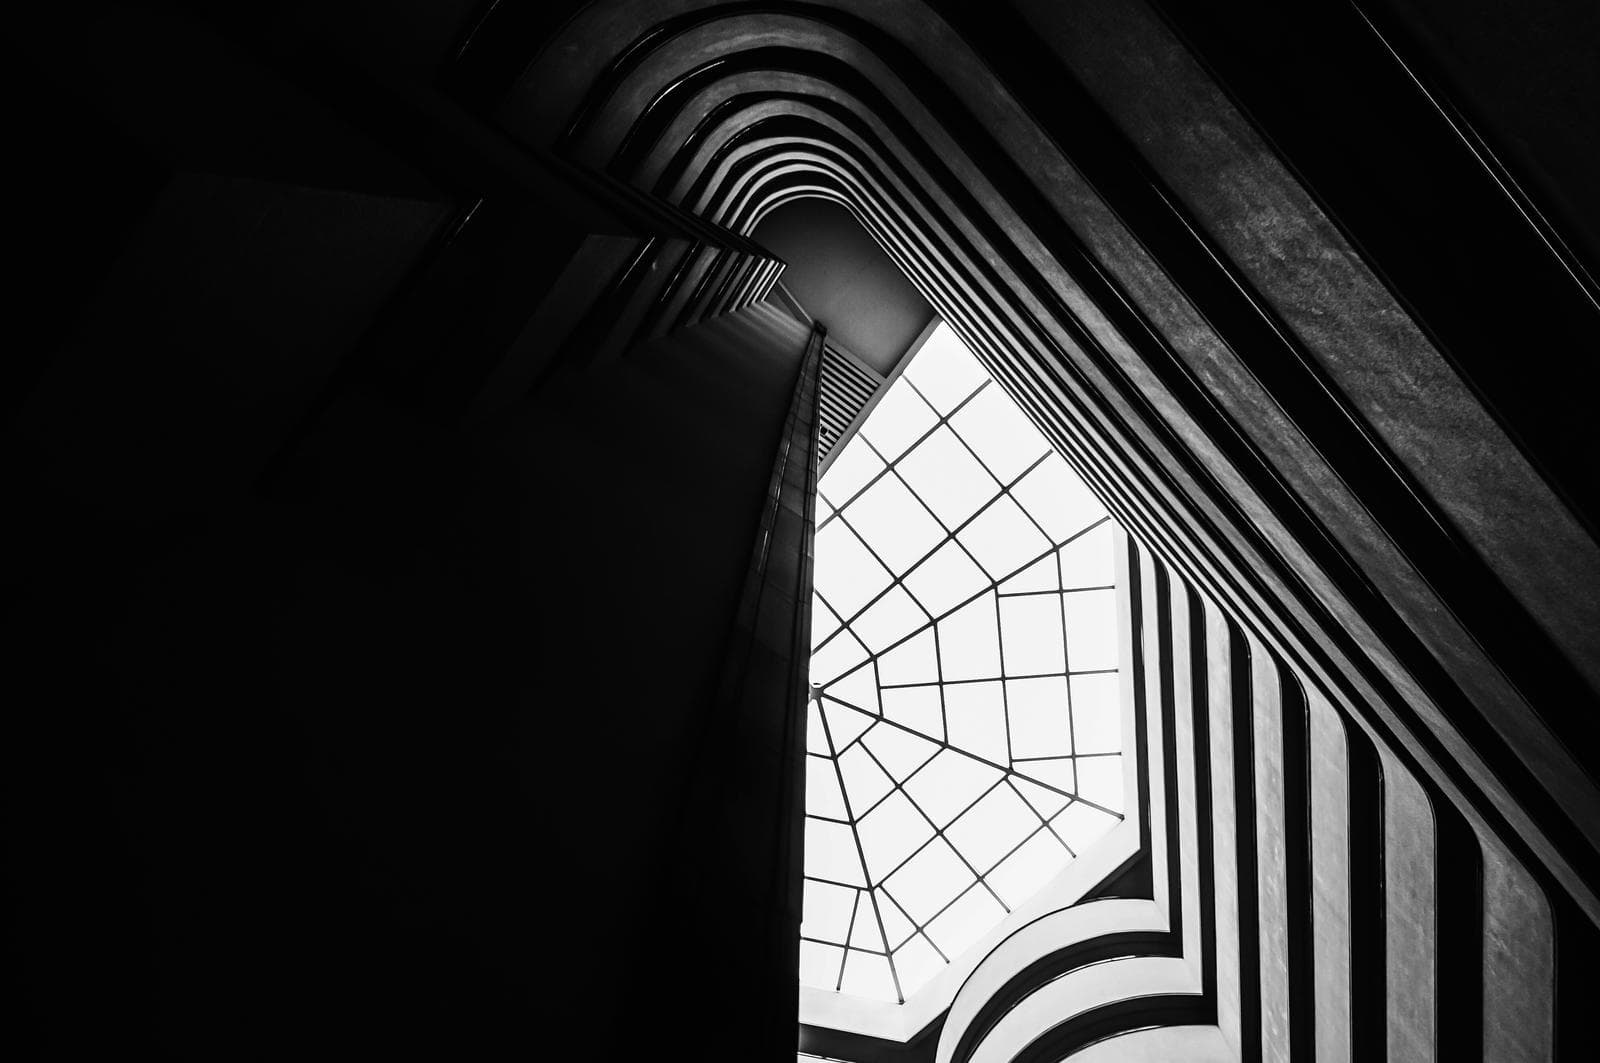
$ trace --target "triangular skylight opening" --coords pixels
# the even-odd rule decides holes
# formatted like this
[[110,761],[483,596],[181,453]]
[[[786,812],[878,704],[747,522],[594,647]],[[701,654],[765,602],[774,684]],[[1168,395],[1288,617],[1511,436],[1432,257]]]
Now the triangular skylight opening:
[[819,488],[807,766],[806,875],[801,950],[801,984],[891,1003],[903,1002],[997,926],[1122,818],[1123,792],[1114,527],[1097,498],[947,326],[941,323],[824,473]]

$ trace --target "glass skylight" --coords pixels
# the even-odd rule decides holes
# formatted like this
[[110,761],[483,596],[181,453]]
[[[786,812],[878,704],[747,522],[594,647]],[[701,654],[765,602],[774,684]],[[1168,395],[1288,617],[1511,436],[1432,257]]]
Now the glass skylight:
[[1113,528],[1102,505],[949,328],[941,324],[821,478],[817,514],[811,703],[808,708],[805,888],[801,951],[802,984],[900,1004],[1062,871],[1071,860],[1122,819],[1121,721]]

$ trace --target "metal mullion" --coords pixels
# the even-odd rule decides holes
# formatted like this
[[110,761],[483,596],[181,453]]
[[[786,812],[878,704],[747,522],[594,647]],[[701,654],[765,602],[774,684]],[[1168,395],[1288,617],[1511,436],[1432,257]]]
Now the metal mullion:
[[1107,668],[1103,669],[1093,669],[1073,671],[1066,673],[1069,676],[1111,675],[1121,672],[1121,668]]
[[848,889],[853,890],[858,890],[862,888],[858,885],[807,874],[802,877],[807,880]]
[[1095,591],[1116,590],[1116,584],[1109,584],[1111,585],[1067,588],[1063,588],[1059,593],[1066,594],[1083,593]]
[[[1042,826],[1069,854],[1072,858],[1076,859],[1076,853],[1072,850],[1055,830],[1049,819],[1039,812],[1019,789],[1014,780],[1016,776],[1010,776],[1005,780],[1011,789],[1031,812],[1039,819]],[[1063,807],[1058,813],[1071,805],[1069,800],[1068,805]]]
[[836,983],[835,991],[841,991],[844,972],[849,953],[849,943],[853,934],[853,930],[860,905],[861,892],[857,890],[853,899],[852,911],[846,935],[844,940]]
[[[841,794],[847,812],[851,817],[851,833],[857,852],[866,889],[871,891],[873,881],[856,824],[860,821],[854,814],[838,762],[838,753],[832,759]],[[896,968],[892,957],[886,957],[899,1002],[904,1004],[904,996]],[[872,899],[874,916],[877,922],[880,938],[887,948],[887,936],[874,895]],[[830,727],[825,714],[819,711],[830,750],[834,748]],[[840,977],[842,984],[843,964]],[[848,942],[846,955],[848,959]]]

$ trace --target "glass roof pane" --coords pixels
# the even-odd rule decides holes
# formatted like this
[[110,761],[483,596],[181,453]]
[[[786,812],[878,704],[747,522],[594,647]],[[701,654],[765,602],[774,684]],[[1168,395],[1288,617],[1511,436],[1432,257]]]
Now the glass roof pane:
[[1050,450],[1049,444],[1009,396],[999,386],[991,386],[984,389],[952,416],[950,425],[972,449],[987,468],[1003,483],[1010,483]]
[[1115,593],[1112,589],[1068,592],[1062,596],[1071,671],[1088,671],[1117,668],[1118,658]]
[[876,914],[873,910],[870,894],[861,890],[859,905],[850,933],[849,944],[852,948],[882,953],[886,953]]
[[806,874],[812,877],[853,885],[865,885],[854,832],[850,826],[807,817],[805,823],[805,846]]
[[1049,550],[1052,545],[1015,502],[1008,497],[1002,497],[989,506],[958,534],[958,539],[992,578],[998,580],[1018,571]]
[[905,376],[942,415],[948,415],[964,399],[988,380],[989,376],[954,332],[944,323],[937,327],[906,369]]
[[925,924],[974,881],[974,877],[946,842],[941,839],[936,839],[919,851],[886,881],[885,887],[904,908],[908,916],[920,924]]
[[1040,826],[1039,819],[1009,786],[1000,786],[995,788],[945,830],[945,836],[961,855],[981,874],[988,871]]
[[812,705],[808,706],[806,875],[842,886],[808,882],[805,898],[807,942],[802,967],[805,984],[896,1002],[923,986],[1121,818],[1123,764],[1116,591],[1116,574],[1113,530],[1098,502],[1013,401],[942,325],[837,456],[821,484],[816,552]]
[[1040,559],[1017,575],[1006,580],[1000,586],[1000,594],[1010,594],[1058,590],[1059,586],[1057,557],[1051,555]]
[[841,621],[823,601],[820,597],[814,594],[812,609],[812,650],[817,649],[826,638],[840,626]]
[[1080,802],[1074,802],[1050,821],[1053,829],[1074,852],[1081,853],[1118,823],[1117,817]]
[[900,908],[880,887],[870,893],[875,898],[877,912],[892,949],[897,949],[911,937],[916,934],[916,929]]
[[1067,711],[1068,687],[1066,678],[1058,676],[1006,681],[1006,700],[1013,758],[1053,757],[1069,755],[1073,752]]
[[1122,745],[1122,722],[1119,710],[1120,678],[1118,672],[1073,676],[1070,680],[1074,745],[1076,753],[1098,753],[1118,751]]
[[901,460],[896,468],[906,483],[948,529],[957,527],[999,493],[1000,486],[947,427],[941,427]]
[[935,425],[939,417],[903,378],[892,384],[873,410],[867,423],[862,426],[862,433],[885,460],[894,461],[913,443]]
[[888,723],[880,723],[864,737],[863,742],[879,763],[897,782],[903,782],[941,751],[939,745],[923,737],[898,728]]
[[969,598],[989,585],[990,580],[959,544],[954,541],[947,541],[926,561],[913,570],[905,579],[905,585],[930,614],[937,617]]
[[942,828],[980,798],[1002,778],[1002,771],[953,750],[945,750],[906,784],[906,792],[935,824]]
[[1019,761],[1014,764],[1015,770],[1064,794],[1076,794],[1076,780],[1071,757],[1048,759]]
[[1115,812],[1122,811],[1123,803],[1122,780],[1122,757],[1118,755],[1081,757],[1076,760],[1078,787],[1077,793],[1083,799]]
[[1041,817],[1047,819],[1053,816],[1069,803],[1069,799],[1055,791],[1048,789],[1022,777],[1013,776],[1008,779],[1009,783]]
[[881,692],[882,712],[885,718],[938,741],[944,740],[942,699],[938,685],[887,689]]
[[928,933],[933,942],[947,955],[959,955],[979,939],[1005,915],[1005,911],[989,892],[980,885],[975,885],[928,925]]
[[900,978],[902,990],[909,997],[935,976],[945,965],[945,961],[927,940],[918,935],[908,941],[894,954],[894,964]]
[[945,536],[944,529],[916,498],[898,476],[891,474],[878,480],[842,511],[843,517],[874,550],[895,576],[899,576],[932,550]]
[[930,627],[887,651],[878,661],[879,681],[884,685],[926,684],[939,681],[938,660],[935,648],[934,632]]
[[852,628],[868,648],[874,652],[882,652],[905,636],[926,625],[931,619],[901,587],[896,586],[862,613],[852,624]]
[[899,997],[887,958],[858,950],[850,950],[845,963],[843,980],[840,987],[841,991],[853,995],[888,1001],[899,1001]]
[[849,814],[844,803],[837,776],[831,760],[813,756],[806,763],[806,814],[832,819],[849,820]]
[[[804,910],[801,934],[805,937],[844,944],[849,931],[852,912],[859,891],[836,885],[808,879],[804,883]],[[837,974],[837,959],[833,970]]]
[[1065,655],[1060,596],[1051,594],[1004,598],[999,599],[1003,653],[1006,674],[1020,676],[1065,672]]
[[867,862],[868,871],[875,882],[881,881],[933,836],[933,829],[902,792],[895,792],[859,821],[857,830]]
[[834,508],[846,505],[853,496],[883,470],[885,464],[859,436],[847,444],[832,461],[827,472],[819,481],[819,490]]
[[1014,908],[1031,897],[1065,867],[1071,856],[1049,831],[1041,829],[1030,838],[986,877],[986,881],[999,895],[1004,902]]
[[1000,676],[1000,652],[998,632],[995,620],[996,600],[991,592],[962,607],[938,623],[940,663],[945,681],[990,678]]
[[946,721],[951,744],[982,759],[1002,766],[1008,763],[1009,753],[1007,725],[1002,687],[998,680],[989,682],[953,684],[945,688]]
[[836,987],[843,959],[844,951],[841,947],[802,940],[800,948],[800,979],[802,983],[832,989]]
[[894,783],[859,743],[842,752],[837,759],[838,767],[844,782],[845,792],[851,812],[858,822],[892,791]]
[[[878,691],[873,665],[870,661],[825,685],[822,689],[827,698],[875,715],[878,711]],[[841,747],[850,739],[840,740],[836,730],[834,737]]]
[[1115,582],[1115,561],[1113,556],[1112,527],[1107,521],[1063,546],[1060,551],[1060,558],[1064,589],[1105,586]]
[[1055,542],[1059,543],[1106,516],[1105,508],[1060,455],[1053,454],[1029,473],[1012,489],[1012,494],[1035,518]]
[[810,679],[813,684],[825,684],[850,671],[868,658],[868,652],[847,628],[833,636],[812,654],[810,665]]
[[892,582],[890,575],[849,527],[839,521],[834,521],[815,535],[815,589],[831,607],[842,616],[850,617]]
[[861,734],[874,724],[875,718],[824,696],[822,703],[828,737],[832,748],[831,752],[836,755],[847,750]]

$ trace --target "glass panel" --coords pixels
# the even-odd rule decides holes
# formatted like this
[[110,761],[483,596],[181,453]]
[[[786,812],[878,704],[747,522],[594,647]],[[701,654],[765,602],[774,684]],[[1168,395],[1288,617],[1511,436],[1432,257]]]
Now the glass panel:
[[837,760],[851,811],[857,820],[878,804],[893,789],[893,783],[859,744],[843,752]]
[[1066,667],[1060,597],[1052,594],[1010,598],[1002,597],[999,602],[1005,670],[1007,675],[1020,676],[1065,672]]
[[974,885],[942,914],[931,922],[927,929],[929,937],[947,955],[958,955],[975,943],[1004,916],[1005,911],[989,892],[980,885]]
[[898,1001],[899,997],[887,958],[862,951],[850,950],[845,963],[843,980],[840,987],[841,991],[852,995],[888,1001]]
[[1120,676],[1116,673],[1073,676],[1070,680],[1075,753],[1095,753],[1119,751],[1122,747],[1122,716],[1120,710]]
[[1053,757],[1069,755],[1073,752],[1067,711],[1068,687],[1065,677],[1052,677],[1007,681],[1006,697],[1012,756],[1018,758]]
[[872,890],[872,895],[876,901],[877,911],[892,950],[899,947],[916,932],[915,928],[897,904],[881,888]]
[[831,755],[832,751],[828,744],[824,727],[815,701],[808,701],[807,714],[806,745],[808,753],[823,755]]
[[1061,456],[1053,454],[1022,478],[1012,490],[1013,497],[1030,512],[1056,543],[1060,543],[1107,515],[1105,509]]
[[831,990],[836,988],[845,950],[838,946],[802,941],[800,947],[800,979],[803,984]]
[[1027,592],[1050,591],[1058,589],[1058,566],[1056,558],[1052,555],[1041,559],[1018,574],[1002,583],[999,589],[1002,595]]
[[1092,844],[1110,830],[1119,822],[1116,817],[1080,802],[1073,802],[1051,821],[1051,825],[1064,842],[1076,853],[1082,853]]
[[1002,777],[1002,771],[951,750],[941,753],[906,784],[906,792],[935,824],[942,828],[978,799]]
[[1005,903],[1016,908],[1034,895],[1069,863],[1071,858],[1068,853],[1049,831],[1040,829],[985,878]]
[[845,446],[832,461],[827,472],[819,482],[819,488],[834,508],[847,505],[850,499],[885,467],[883,462],[861,438],[857,437]]
[[927,739],[887,724],[879,724],[862,739],[868,750],[897,782],[901,783],[940,752],[940,747]]
[[1068,592],[1063,595],[1063,607],[1070,667],[1072,671],[1115,669],[1118,665],[1118,633],[1116,623],[1116,606],[1114,589]]
[[997,765],[1006,765],[1010,759],[1003,693],[1000,682],[951,684],[945,688],[946,721],[951,745]]
[[1050,450],[1049,444],[1001,387],[991,385],[980,392],[951,418],[950,425],[972,449],[984,464],[1001,482],[1010,483]]
[[868,870],[874,881],[881,881],[924,843],[933,837],[933,830],[903,793],[895,792],[859,821],[857,829]]
[[1048,789],[1022,777],[1010,776],[1008,780],[1011,786],[1045,819],[1052,817],[1069,803],[1069,799],[1055,791]]
[[850,929],[851,914],[859,891],[840,886],[808,879],[804,882],[802,936],[844,944]]
[[815,589],[837,613],[850,618],[891,582],[891,576],[844,523],[835,521],[817,533],[815,539]]
[[996,500],[956,536],[993,579],[1000,579],[1020,570],[1049,549],[1051,544],[1014,501],[1007,497]]
[[820,644],[840,626],[841,621],[818,595],[814,594],[812,606],[812,650],[817,649]]
[[812,756],[806,758],[806,814],[834,819],[847,820],[849,815],[843,800],[835,767],[832,759]]
[[955,821],[945,832],[946,838],[980,874],[988,871],[1040,825],[1038,818],[1009,786],[998,786],[990,792],[971,809]]
[[882,709],[885,718],[939,741],[944,741],[942,700],[937,686],[886,689],[881,693]]
[[1113,552],[1112,526],[1105,522],[1061,547],[1060,556],[1064,588],[1108,586],[1114,583],[1116,567]]
[[941,322],[908,366],[904,375],[942,415],[947,415],[965,398],[987,381],[988,375],[949,326]]
[[909,997],[935,976],[945,966],[945,962],[928,941],[917,934],[895,953],[894,961],[901,983],[902,991]]
[[875,722],[874,718],[848,706],[833,701],[825,697],[822,703],[828,737],[834,754],[844,751],[865,731]]
[[958,543],[949,540],[926,561],[913,570],[905,579],[905,585],[931,615],[936,617],[950,610],[989,585],[990,580]]
[[873,908],[870,894],[863,891],[858,894],[860,900],[851,931],[849,941],[850,947],[877,952],[886,952],[879,926],[877,916]]
[[1000,673],[999,639],[995,619],[995,597],[991,592],[962,607],[938,623],[940,663],[944,680],[953,681],[998,677]]
[[1015,770],[1065,794],[1076,794],[1076,779],[1071,758],[1058,758],[1056,759],[1023,761],[1015,763]]
[[864,541],[870,544],[894,575],[899,576],[927,554],[945,537],[945,530],[916,498],[898,476],[892,474],[882,478],[866,490],[843,511],[843,517]]
[[885,459],[891,461],[898,457],[914,442],[935,425],[937,416],[924,400],[903,380],[897,380],[873,409],[861,432]]
[[[877,687],[873,664],[869,661],[842,677],[823,687],[823,692],[826,697],[872,714],[878,712]],[[841,745],[849,740],[844,739]]]
[[809,876],[852,885],[865,885],[853,830],[847,825],[807,817],[805,823],[806,872]]
[[819,649],[812,654],[810,665],[810,679],[813,684],[825,684],[853,669],[869,657],[867,649],[845,628],[832,637]]
[[908,485],[946,527],[954,529],[1000,492],[1000,485],[993,479],[947,427],[941,427],[900,461],[897,470]]
[[915,855],[885,883],[886,888],[902,906],[910,917],[923,925],[973,882],[974,878],[943,839],[935,839]]
[[1080,797],[1115,812],[1122,812],[1123,805],[1122,756],[1117,755],[1077,758],[1077,792]]
[[879,680],[884,686],[933,683],[939,681],[938,664],[933,630],[929,628],[887,651],[878,661]]
[[915,630],[926,625],[930,619],[909,595],[901,587],[895,586],[853,622],[852,629],[872,652],[881,652]]

